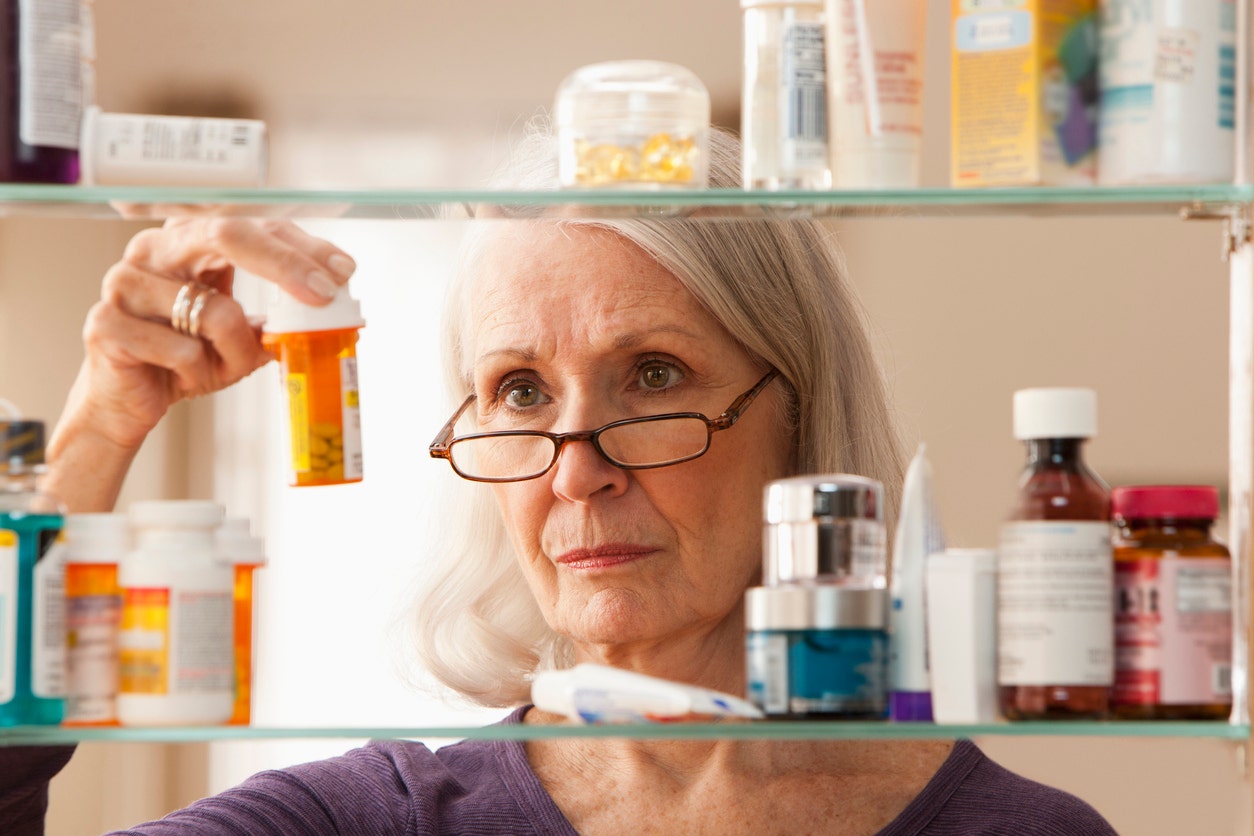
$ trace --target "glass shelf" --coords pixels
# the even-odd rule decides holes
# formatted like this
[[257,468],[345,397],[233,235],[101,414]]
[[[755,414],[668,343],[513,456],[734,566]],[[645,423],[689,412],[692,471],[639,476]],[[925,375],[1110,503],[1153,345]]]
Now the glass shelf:
[[536,726],[528,725],[493,725],[469,727],[352,727],[330,728],[222,726],[158,727],[90,727],[28,726],[0,729],[0,745],[56,745],[83,742],[165,743],[348,738],[387,739],[488,739],[521,740],[578,737],[623,737],[637,739],[945,739],[993,736],[1162,738],[1176,737],[1246,741],[1250,734],[1250,726],[1219,721],[1165,722],[1032,722],[973,725],[941,725],[917,723],[807,721],[751,722]]
[[653,191],[628,190],[542,191],[224,189],[161,187],[89,187],[64,185],[0,184],[0,215],[154,220],[189,215],[318,218],[412,219],[531,216],[782,217],[869,217],[907,214],[942,217],[964,215],[1019,214],[1040,215],[1176,215],[1185,210],[1203,212],[1250,204],[1254,197],[1254,185],[1240,184],[1106,188],[917,189],[913,190],[748,192],[736,189]]

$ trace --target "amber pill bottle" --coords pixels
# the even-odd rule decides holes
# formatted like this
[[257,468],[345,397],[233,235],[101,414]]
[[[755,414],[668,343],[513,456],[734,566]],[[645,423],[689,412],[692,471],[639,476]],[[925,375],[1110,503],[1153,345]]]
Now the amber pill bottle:
[[359,482],[364,478],[356,347],[359,329],[364,325],[358,302],[350,296],[347,287],[343,287],[326,306],[305,305],[277,288],[269,306],[261,342],[279,362],[286,413],[288,480],[290,486],[313,486]]
[[1014,396],[1014,432],[1026,445],[1027,455],[1016,506],[1001,529],[997,560],[999,702],[1003,715],[1010,720],[1065,720],[1107,718],[1114,676],[1113,641],[1113,581],[1109,488],[1083,459],[1083,444],[1096,433],[1096,393],[1089,389],[1047,388],[1019,390]]
[[1116,528],[1114,537],[1116,672],[1112,701],[1115,717],[1140,720],[1226,719],[1231,709],[1231,673],[1233,632],[1231,558],[1226,547],[1212,538],[1212,526],[1219,512],[1218,490],[1209,486],[1129,486],[1112,491],[1112,513]]

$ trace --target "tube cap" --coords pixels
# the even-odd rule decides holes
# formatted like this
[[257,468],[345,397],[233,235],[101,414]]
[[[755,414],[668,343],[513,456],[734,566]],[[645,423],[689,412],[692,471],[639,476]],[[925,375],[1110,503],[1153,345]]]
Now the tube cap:
[[1095,390],[1084,388],[1034,388],[1015,391],[1013,398],[1013,425],[1014,437],[1019,440],[1027,440],[1051,438],[1090,438],[1097,433],[1097,399]]
[[0,420],[0,472],[25,470],[27,467],[44,464],[45,460],[45,425],[43,421],[19,419],[17,420]]
[[274,334],[337,330],[361,327],[365,325],[359,302],[351,296],[347,285],[341,285],[334,297],[325,305],[319,306],[303,303],[276,286],[267,305],[266,321],[263,327],[264,332]]

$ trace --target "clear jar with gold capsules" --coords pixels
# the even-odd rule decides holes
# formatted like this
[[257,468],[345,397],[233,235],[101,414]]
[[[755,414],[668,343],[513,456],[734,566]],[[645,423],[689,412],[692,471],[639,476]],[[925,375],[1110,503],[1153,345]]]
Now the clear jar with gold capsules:
[[1233,627],[1231,557],[1226,547],[1212,538],[1211,529],[1219,511],[1218,492],[1213,486],[1129,486],[1112,490],[1113,546],[1116,602],[1115,617],[1116,679],[1111,701],[1115,716],[1124,719],[1225,719],[1230,712]]
[[708,92],[696,75],[682,66],[644,59],[594,63],[574,71],[559,85],[555,106],[556,131],[559,145],[559,176],[562,186],[577,188],[705,188],[708,180],[710,101]]
[[289,484],[295,487],[359,482],[363,477],[363,463],[356,347],[359,329],[364,325],[359,305],[344,285],[326,306],[310,306],[277,289],[268,308],[262,343],[278,360],[287,415],[285,425],[288,429]]

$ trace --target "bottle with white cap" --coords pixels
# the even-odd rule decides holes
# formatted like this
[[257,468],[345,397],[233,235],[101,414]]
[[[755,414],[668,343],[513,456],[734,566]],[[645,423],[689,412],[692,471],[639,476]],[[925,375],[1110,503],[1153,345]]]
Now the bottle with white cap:
[[277,288],[267,311],[262,344],[278,359],[288,414],[289,464],[289,484],[293,486],[329,485],[362,481],[363,465],[356,347],[359,329],[365,325],[359,303],[350,294],[347,286],[342,286],[328,304],[320,306],[306,304]]
[[231,717],[234,703],[233,614],[233,567],[219,559],[214,535],[225,514],[222,506],[210,501],[136,501],[128,510],[136,545],[119,563],[119,582],[123,599],[119,649],[120,676],[117,702],[118,716],[123,725],[207,725],[224,723]]
[[1113,576],[1109,488],[1086,463],[1081,452],[1085,442],[1097,433],[1096,392],[1081,388],[1038,388],[1017,391],[1014,396],[1014,435],[1026,443],[1027,462],[1021,477],[1017,507],[1002,527],[998,552],[998,681],[1002,714],[1012,721],[1106,717],[1114,674],[1113,633]]

